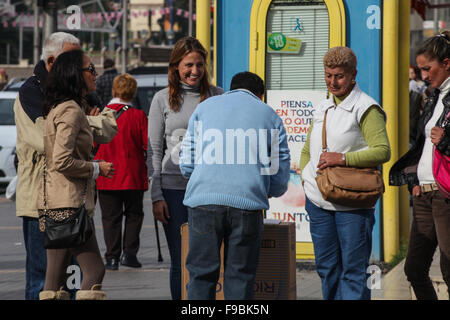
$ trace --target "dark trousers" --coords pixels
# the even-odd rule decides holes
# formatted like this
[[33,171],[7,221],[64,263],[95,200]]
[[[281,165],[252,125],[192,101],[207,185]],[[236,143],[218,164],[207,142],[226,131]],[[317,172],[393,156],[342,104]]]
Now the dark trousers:
[[142,226],[144,217],[143,206],[143,197],[144,191],[140,190],[98,190],[98,198],[102,213],[102,220],[104,236],[106,247],[105,259],[119,259],[122,251],[122,229],[123,217],[125,217],[125,222],[123,236],[123,252],[129,255],[136,256],[139,249],[140,241],[140,233]]
[[413,219],[410,236],[408,251],[405,263],[405,273],[413,288],[417,299],[422,300],[436,300],[437,296],[429,276],[429,272],[435,250],[439,245],[440,253],[440,268],[445,282],[450,289],[450,200],[444,198],[439,191],[432,191],[413,198]]
[[183,205],[185,190],[180,190],[162,189],[163,196],[168,206],[170,218],[167,224],[163,224],[164,230],[168,245],[171,260],[170,275],[170,286],[171,296],[173,300],[181,300],[181,229],[181,225],[188,221],[188,214],[187,207]]

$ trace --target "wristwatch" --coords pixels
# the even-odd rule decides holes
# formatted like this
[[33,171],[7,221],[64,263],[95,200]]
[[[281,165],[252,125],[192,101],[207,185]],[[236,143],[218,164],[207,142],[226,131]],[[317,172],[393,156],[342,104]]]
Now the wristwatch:
[[344,153],[342,155],[342,160],[344,163],[345,166],[346,164],[346,157]]

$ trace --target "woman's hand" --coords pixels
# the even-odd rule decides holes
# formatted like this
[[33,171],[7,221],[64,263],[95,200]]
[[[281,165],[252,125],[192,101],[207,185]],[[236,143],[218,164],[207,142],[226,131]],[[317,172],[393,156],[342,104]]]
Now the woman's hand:
[[431,130],[430,138],[431,136],[431,142],[435,145],[437,145],[442,139],[444,135],[444,129],[437,126],[433,127]]
[[318,165],[318,169],[323,169],[327,167],[338,166],[345,166],[345,161],[343,161],[343,155],[342,153],[328,152],[323,152],[320,156]]
[[98,162],[99,166],[99,174],[107,178],[112,178],[115,172],[115,170],[112,163],[110,162],[100,161]]
[[91,109],[89,113],[90,116],[98,116],[100,113],[100,109],[97,107],[95,107]]
[[154,201],[152,208],[153,206],[153,214],[156,220],[160,221],[164,224],[167,224],[169,219],[170,219],[170,215],[167,204],[165,200]]
[[414,186],[411,192],[412,196],[420,196],[421,194],[421,189],[419,185],[415,185],[417,186]]
[[296,174],[301,176],[301,173],[299,165],[295,162],[291,164],[291,168],[290,169],[294,171],[295,171]]

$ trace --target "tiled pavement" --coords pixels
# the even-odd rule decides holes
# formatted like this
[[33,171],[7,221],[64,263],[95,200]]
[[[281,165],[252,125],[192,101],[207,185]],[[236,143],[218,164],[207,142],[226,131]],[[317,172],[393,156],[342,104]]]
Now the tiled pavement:
[[[119,271],[107,271],[103,284],[103,289],[107,292],[108,299],[143,300],[148,299],[153,300],[170,299],[169,280],[170,259],[162,225],[159,223],[159,230],[163,262],[158,262],[158,255],[153,217],[151,213],[151,202],[148,192],[144,199],[145,220],[141,234],[141,246],[138,256],[143,265],[141,269],[136,269],[120,266]],[[5,199],[3,193],[0,197],[0,300],[24,300],[25,272],[25,251],[23,241],[21,220],[15,216],[15,203]],[[381,278],[381,289],[372,290],[372,299],[381,300],[412,300],[410,289],[403,272],[403,262]],[[297,300],[321,300],[321,289],[320,280],[314,268],[313,262],[300,262],[296,273],[297,283]],[[105,248],[98,205],[95,217],[96,233],[101,253],[104,254]],[[431,270],[432,278],[440,278],[438,255],[436,255]]]
[[[107,271],[103,284],[103,288],[106,292],[109,299],[170,299],[169,278],[170,258],[162,226],[159,223],[159,230],[163,262],[158,262],[158,255],[153,217],[151,213],[151,203],[147,192],[144,201],[145,218],[141,236],[141,246],[138,256],[143,265],[141,269],[136,269],[120,266],[119,271]],[[0,300],[24,300],[25,272],[25,252],[22,233],[21,219],[15,216],[15,203],[5,199],[4,195],[0,195]],[[302,270],[297,273],[297,299],[321,300],[320,283],[319,278],[314,270]],[[105,248],[101,224],[99,208],[98,207],[95,215],[96,233],[101,253],[104,254]]]

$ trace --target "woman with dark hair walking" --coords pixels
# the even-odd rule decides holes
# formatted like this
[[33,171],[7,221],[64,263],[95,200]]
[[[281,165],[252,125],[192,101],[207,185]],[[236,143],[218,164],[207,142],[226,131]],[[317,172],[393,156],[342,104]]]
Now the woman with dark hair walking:
[[[45,157],[44,176],[39,193],[39,202],[38,206],[41,223],[41,231],[45,231],[44,221],[47,216],[58,219],[60,215],[69,215],[75,209],[80,207],[83,201],[91,219],[94,213],[94,180],[99,174],[106,177],[111,177],[114,173],[113,163],[104,162],[94,162],[90,160],[93,143],[93,136],[86,115],[88,111],[84,97],[90,92],[95,91],[96,70],[89,57],[80,50],[74,50],[60,54],[48,75],[45,97],[44,115],[45,119],[44,130],[44,147]],[[66,267],[69,263],[71,254],[77,259],[83,273],[81,288],[76,294],[76,298],[82,300],[95,300],[104,299],[106,295],[101,289],[101,285],[105,270],[94,233],[83,245],[70,248],[56,249],[47,249],[47,266],[44,290],[40,294],[40,299],[63,299],[68,298],[68,293],[60,289],[64,284]]]
[[206,66],[207,52],[198,40],[192,37],[186,37],[179,40],[175,45],[170,58],[168,74],[169,86],[155,94],[151,105],[149,117],[149,131],[152,159],[153,173],[151,183],[151,193],[153,204],[153,213],[156,219],[163,223],[165,233],[171,258],[170,284],[172,299],[177,300],[181,299],[181,243],[180,226],[188,220],[187,208],[183,204],[184,195],[188,180],[181,175],[179,164],[179,154],[182,140],[186,131],[190,117],[199,103],[212,96],[222,94],[223,89],[210,85]]
[[427,100],[417,125],[417,133],[412,148],[394,164],[390,171],[389,178],[389,184],[398,186],[407,184],[413,200],[413,217],[407,255],[405,262],[405,272],[408,280],[411,284],[418,300],[437,300],[437,296],[429,275],[429,271],[436,248],[439,247],[440,253],[440,266],[443,277],[450,291],[450,201],[438,189],[433,173],[433,158],[434,148],[438,149],[441,153],[450,156],[450,123],[447,119],[450,115],[450,31],[445,31],[426,40],[418,50],[416,60],[424,81],[428,81],[435,90]]

